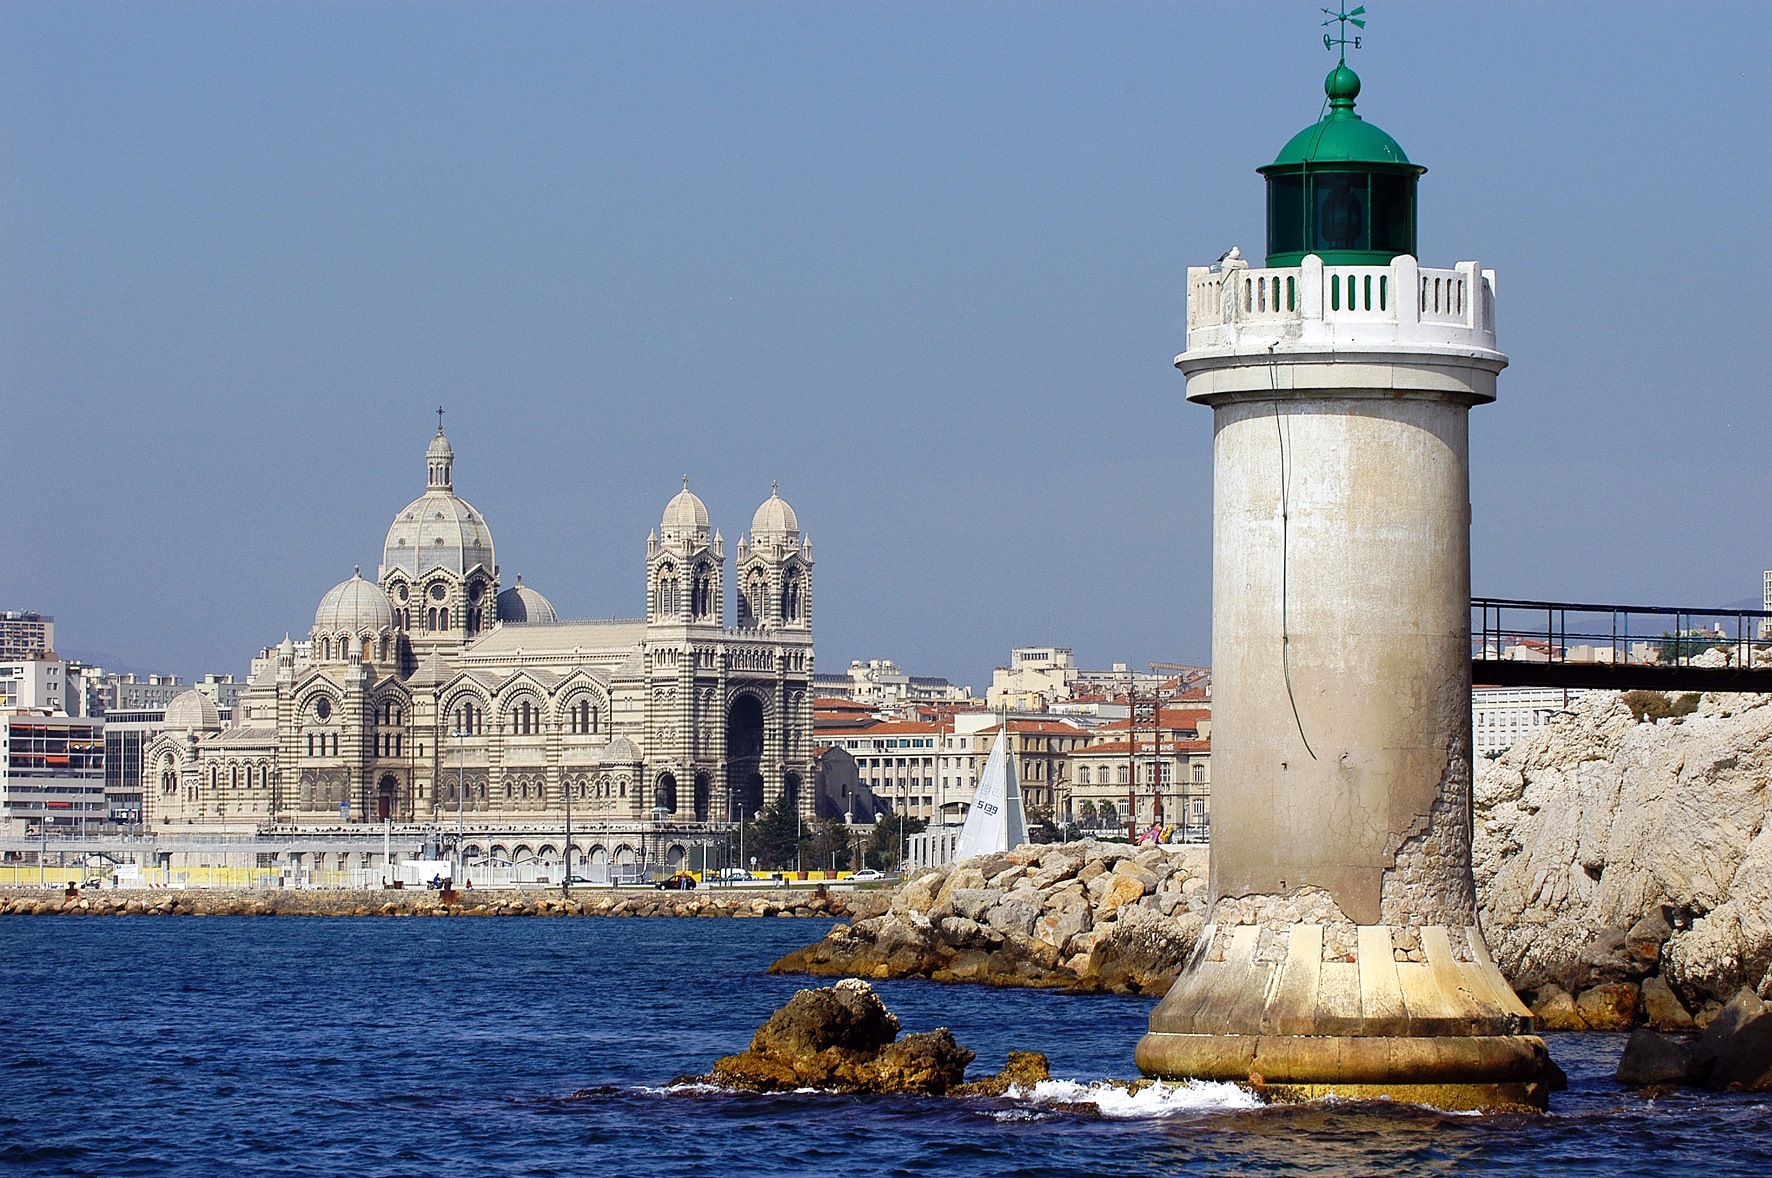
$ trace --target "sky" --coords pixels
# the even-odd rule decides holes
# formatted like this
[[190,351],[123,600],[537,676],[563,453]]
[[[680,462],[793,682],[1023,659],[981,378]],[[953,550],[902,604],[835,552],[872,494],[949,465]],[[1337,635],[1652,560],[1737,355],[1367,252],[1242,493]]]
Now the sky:
[[[776,479],[814,543],[814,622],[821,670],[869,657],[981,687],[1014,645],[1070,644],[1083,664],[1207,661],[1210,651],[1211,411],[1188,403],[1172,358],[1185,347],[1185,268],[1263,247],[1260,167],[1319,112],[1326,69],[1317,3],[16,3],[0,9],[0,603],[55,615],[62,650],[141,670],[242,672],[258,647],[307,630],[320,595],[359,565],[372,577],[389,521],[424,485],[423,450],[445,406],[458,490],[490,520],[505,584],[520,573],[568,618],[640,614],[645,538],[686,473],[732,549]],[[1772,5],[1397,3],[1369,0],[1359,109],[1423,164],[1420,253],[1429,266],[1473,258],[1498,271],[1499,346],[1511,357],[1496,403],[1472,414],[1473,591],[1498,596],[1709,607],[1755,597],[1772,558],[1765,332],[1772,179]]]

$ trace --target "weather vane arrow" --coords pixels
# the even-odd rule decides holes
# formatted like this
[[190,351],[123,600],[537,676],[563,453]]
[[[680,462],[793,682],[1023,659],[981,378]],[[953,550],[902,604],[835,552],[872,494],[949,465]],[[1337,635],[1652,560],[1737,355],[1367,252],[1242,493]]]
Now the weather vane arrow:
[[1322,38],[1326,50],[1333,50],[1339,47],[1341,60],[1344,64],[1346,50],[1349,45],[1356,49],[1361,47],[1361,38],[1358,34],[1349,39],[1347,35],[1347,26],[1351,24],[1358,29],[1365,29],[1366,21],[1360,18],[1367,12],[1363,5],[1356,7],[1349,11],[1344,6],[1339,10],[1321,9],[1330,19],[1322,23],[1326,27],[1332,24],[1339,25],[1336,36],[1326,32]]

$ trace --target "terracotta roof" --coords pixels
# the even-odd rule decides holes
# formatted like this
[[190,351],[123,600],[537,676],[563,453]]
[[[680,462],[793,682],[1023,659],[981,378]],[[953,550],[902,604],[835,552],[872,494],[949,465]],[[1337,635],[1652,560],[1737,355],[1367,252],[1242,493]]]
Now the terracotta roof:
[[[1128,754],[1130,741],[1120,740],[1094,744],[1071,751],[1070,756],[1086,760],[1092,757],[1118,755],[1123,757]],[[1210,740],[1197,740],[1164,741],[1162,748],[1163,755],[1174,753],[1197,753],[1210,752]],[[1141,755],[1153,752],[1151,741],[1139,740],[1137,750]]]

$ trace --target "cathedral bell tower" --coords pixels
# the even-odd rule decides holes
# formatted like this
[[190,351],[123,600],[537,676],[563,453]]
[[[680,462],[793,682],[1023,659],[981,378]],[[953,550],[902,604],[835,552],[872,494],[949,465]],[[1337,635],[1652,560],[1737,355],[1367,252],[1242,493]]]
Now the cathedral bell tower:
[[1214,412],[1212,901],[1197,951],[1152,1016],[1136,1058],[1147,1075],[1251,1082],[1272,1098],[1389,1097],[1449,1108],[1544,1107],[1553,1070],[1533,1019],[1492,963],[1479,925],[1471,865],[1472,795],[1468,411],[1493,400],[1506,357],[1496,348],[1494,276],[1474,262],[1429,269],[1415,260],[1416,182],[1422,174],[1392,138],[1354,113],[1360,82],[1343,60],[1326,77],[1327,116],[1292,138],[1268,168],[1268,265],[1256,270],[1230,252],[1218,265],[1188,269],[1187,350],[1176,358],[1190,399]]

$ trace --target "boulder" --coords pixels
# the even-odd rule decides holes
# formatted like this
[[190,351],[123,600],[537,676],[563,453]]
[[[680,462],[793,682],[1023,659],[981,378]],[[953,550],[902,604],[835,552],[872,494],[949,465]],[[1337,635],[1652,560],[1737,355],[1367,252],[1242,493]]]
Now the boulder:
[[1772,1091],[1772,1010],[1751,991],[1744,988],[1731,999],[1711,1022],[1692,1049],[1692,1071],[1694,1078],[1713,1090]]
[[1639,1005],[1639,988],[1634,982],[1619,982],[1599,985],[1582,992],[1576,1001],[1576,1008],[1583,1022],[1592,1030],[1609,1031],[1628,1030],[1636,1024]]
[[1692,1049],[1689,1043],[1646,1028],[1641,1028],[1632,1032],[1624,1048],[1615,1077],[1618,1083],[1629,1086],[1644,1086],[1686,1083],[1692,1071]]
[[1559,986],[1553,984],[1545,986],[1539,990],[1531,1009],[1541,1028],[1548,1031],[1574,1031],[1587,1030],[1588,1026],[1579,1012],[1574,998]]
[[1690,1031],[1696,1028],[1695,1021],[1663,978],[1655,976],[1645,979],[1641,986],[1642,1013],[1649,1026],[1658,1031]]

